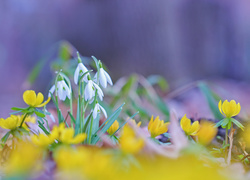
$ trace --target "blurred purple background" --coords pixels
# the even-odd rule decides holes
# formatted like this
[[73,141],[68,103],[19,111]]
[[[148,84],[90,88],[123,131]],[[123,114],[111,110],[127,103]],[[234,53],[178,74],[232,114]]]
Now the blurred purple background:
[[[10,111],[10,107],[21,105],[20,99],[24,90],[23,84],[29,73],[36,63],[60,40],[66,40],[76,47],[82,55],[87,56],[94,55],[105,63],[110,70],[113,79],[136,72],[144,75],[157,74],[164,75],[172,87],[177,87],[194,80],[213,78],[229,78],[246,81],[250,81],[250,0],[159,0],[155,1],[149,0],[128,0],[124,1],[114,0],[107,1],[103,0],[43,0],[39,1],[29,0],[1,0],[0,5],[0,81],[1,85],[0,92],[0,103],[1,109],[0,116]],[[51,75],[49,65],[41,71],[45,75],[39,77],[39,89],[45,89]]]

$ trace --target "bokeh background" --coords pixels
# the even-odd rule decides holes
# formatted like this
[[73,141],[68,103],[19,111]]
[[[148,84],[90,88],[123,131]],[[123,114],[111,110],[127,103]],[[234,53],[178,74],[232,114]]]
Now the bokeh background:
[[[144,75],[159,74],[167,79],[172,89],[196,80],[226,78],[248,82],[250,78],[250,0],[244,0],[122,0],[69,0],[44,0],[40,1],[28,0],[0,0],[0,7],[0,97],[1,117],[10,111],[10,107],[20,105],[20,98],[25,89],[23,85],[29,73],[39,60],[44,57],[59,41],[64,40],[68,41],[84,56],[94,55],[105,63],[114,79],[136,72]],[[48,82],[52,76],[49,66],[44,66],[35,89],[45,90]],[[51,63],[55,59],[51,58],[47,63]]]

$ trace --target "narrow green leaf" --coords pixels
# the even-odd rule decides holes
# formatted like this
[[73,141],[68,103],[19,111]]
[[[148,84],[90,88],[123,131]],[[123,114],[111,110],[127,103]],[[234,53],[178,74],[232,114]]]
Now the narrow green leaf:
[[244,131],[244,127],[240,122],[233,118],[231,118],[231,120],[236,126],[240,128]]
[[118,111],[117,111],[110,116],[111,117],[107,119],[109,119],[105,125],[101,130],[100,128],[100,131],[97,135],[95,132],[92,139],[92,143],[95,144],[97,143],[100,138],[109,128],[114,122],[118,117],[120,113],[122,110],[122,108],[119,108]]
[[218,101],[215,100],[214,96],[215,96],[209,88],[204,82],[200,82],[198,85],[199,88],[205,97],[210,108],[210,109],[212,112],[215,118],[221,120],[219,119],[223,119],[223,117],[218,108]]
[[119,111],[121,110],[125,103],[124,103],[119,107],[117,108],[111,116],[108,116],[110,117],[106,119],[104,123],[102,123],[102,124],[99,128],[94,134],[97,134],[98,131],[111,119],[114,115],[115,114]]
[[70,116],[74,123],[75,125],[76,121],[73,115],[69,112],[68,112]]
[[26,109],[26,108],[13,107],[12,106],[11,110],[18,111]]
[[44,114],[37,111],[35,111],[35,114],[40,117],[44,118],[46,116]]
[[7,140],[11,133],[11,131],[8,131],[1,139],[1,141],[5,144]]
[[119,127],[111,136],[114,136],[126,123],[136,116],[139,112],[137,112],[133,115],[126,121],[120,126]]

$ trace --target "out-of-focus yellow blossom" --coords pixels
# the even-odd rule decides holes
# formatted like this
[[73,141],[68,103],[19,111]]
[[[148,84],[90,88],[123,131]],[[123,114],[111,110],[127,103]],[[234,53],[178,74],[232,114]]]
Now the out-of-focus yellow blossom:
[[54,154],[54,158],[58,168],[58,170],[61,174],[60,179],[111,179],[112,176],[113,178],[114,172],[114,167],[111,160],[111,156],[109,154],[105,153],[99,149],[97,149],[93,147],[89,148],[81,146],[76,148],[62,147],[58,149],[57,150]]
[[[11,116],[5,119],[1,118],[0,119],[0,127],[4,128],[5,129],[13,130],[20,126],[21,123],[24,117],[24,115],[20,116],[21,115],[15,116],[17,115],[11,115]],[[25,122],[28,122],[35,123],[36,121],[35,117],[29,116],[28,115],[25,119]],[[28,132],[29,130],[29,129],[27,125],[27,124],[24,123],[23,125],[23,129],[24,127]]]
[[207,145],[208,144],[213,140],[217,133],[218,129],[216,128],[214,123],[207,121],[201,121],[200,126],[200,128],[197,134],[198,142],[203,145]]
[[234,116],[238,115],[241,109],[240,103],[239,103],[235,104],[237,103],[233,100],[232,99],[229,103],[228,100],[226,100],[222,103],[221,99],[218,104],[218,107],[222,115],[223,115],[228,118],[230,118]]
[[156,117],[154,121],[153,115],[148,125],[148,129],[150,133],[152,138],[154,138],[168,131],[168,127],[169,123],[170,122],[164,123],[164,121],[159,119],[159,116]]
[[244,131],[242,135],[243,141],[244,141],[247,148],[250,148],[250,125],[249,122],[246,126]]
[[112,125],[111,125],[107,131],[109,135],[111,135],[115,133],[118,129],[119,128],[119,124],[117,120],[116,119]]
[[120,145],[122,152],[126,153],[127,154],[135,154],[139,152],[144,146],[144,142],[142,138],[137,137],[134,131],[130,126],[126,125],[123,128],[120,139],[119,138]]
[[14,177],[18,175],[27,175],[31,173],[34,173],[34,171],[38,170],[41,168],[42,158],[42,153],[41,149],[38,148],[33,145],[33,144],[25,142],[21,142],[19,143],[18,143],[15,150],[11,153],[6,165],[6,172],[7,176],[14,176]]
[[39,147],[44,148],[46,148],[55,141],[55,138],[53,136],[49,135],[48,136],[44,134],[40,134],[38,135],[32,135],[31,138],[32,143]]
[[42,107],[46,105],[50,100],[52,98],[48,97],[47,101],[43,102],[44,98],[43,94],[39,92],[36,96],[36,94],[35,91],[31,90],[26,90],[23,94],[23,99],[25,103],[31,107]]
[[[216,180],[222,180],[235,179],[229,176],[229,177],[220,172],[222,168],[217,165],[210,162],[206,162],[206,165],[195,157],[191,156],[183,156],[179,158],[175,159],[171,159],[160,156],[153,158],[147,158],[147,156],[141,156],[137,160],[141,166],[131,166],[129,170],[119,171],[109,180],[113,180],[117,179],[121,180],[134,179],[153,180],[151,179],[163,180],[167,179],[176,180],[192,179],[193,180],[209,179]],[[105,177],[102,178],[105,179]]]
[[65,144],[77,144],[82,142],[86,139],[87,135],[85,133],[79,134],[75,136],[74,137],[75,132],[73,128],[65,128],[65,124],[63,123],[62,123],[58,126],[54,126],[53,130],[51,132],[51,137],[56,139]]
[[11,116],[5,119],[1,118],[0,121],[0,127],[5,128],[3,129],[8,129],[13,130],[19,126],[20,124],[18,116],[12,115]]
[[200,127],[199,123],[200,122],[196,121],[192,124],[191,125],[191,120],[186,117],[186,113],[182,118],[180,122],[181,127],[186,134],[187,135],[196,136],[198,131],[199,131]]
[[137,124],[136,121],[133,119],[131,119],[132,124],[133,124],[138,127],[142,126],[141,125],[141,121],[140,120]]

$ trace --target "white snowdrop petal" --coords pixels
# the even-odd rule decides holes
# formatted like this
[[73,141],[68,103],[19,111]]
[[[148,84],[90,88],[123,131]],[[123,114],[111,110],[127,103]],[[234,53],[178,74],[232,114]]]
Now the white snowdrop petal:
[[105,88],[107,87],[107,80],[105,75],[104,72],[103,68],[101,68],[99,72],[100,74],[99,75],[99,79],[100,83],[104,89]]
[[113,85],[112,79],[111,78],[108,73],[104,70],[104,73],[108,83],[111,85]]
[[53,94],[55,90],[55,85],[54,85],[50,88],[49,92],[48,97],[51,97],[51,94]]
[[103,113],[105,117],[106,118],[107,118],[107,114],[105,109],[100,105],[99,106],[99,107]]
[[98,109],[99,109],[98,104],[96,104],[93,111],[93,118],[95,119],[97,117]]
[[79,71],[79,70],[79,63],[75,71],[74,76],[74,82],[77,86],[78,83]]

